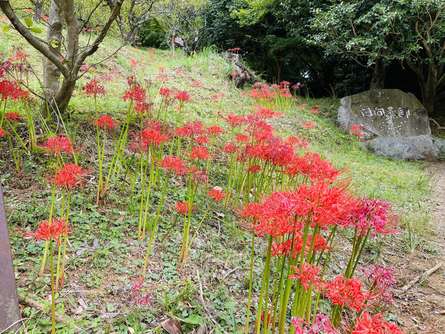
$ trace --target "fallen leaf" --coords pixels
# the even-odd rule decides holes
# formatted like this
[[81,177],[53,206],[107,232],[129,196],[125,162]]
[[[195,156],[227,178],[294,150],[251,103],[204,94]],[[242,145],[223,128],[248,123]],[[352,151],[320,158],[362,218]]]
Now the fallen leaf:
[[172,319],[167,319],[161,323],[161,326],[167,333],[172,334],[180,334],[182,333],[181,326],[179,322],[179,321]]

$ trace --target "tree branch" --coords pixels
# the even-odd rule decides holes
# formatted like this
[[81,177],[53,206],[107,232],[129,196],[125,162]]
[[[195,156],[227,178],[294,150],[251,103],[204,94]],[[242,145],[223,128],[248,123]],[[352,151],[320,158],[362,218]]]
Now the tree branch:
[[69,76],[69,71],[63,64],[58,57],[46,44],[42,42],[30,32],[26,26],[22,24],[20,20],[17,16],[10,4],[9,0],[0,0],[0,8],[3,12],[8,18],[10,22],[19,33],[23,37],[37,50],[57,67],[63,75],[65,77]]
[[82,26],[79,30],[79,33],[81,33],[85,28],[89,22],[92,16],[96,10],[97,10],[104,0],[100,0],[97,4],[89,14],[87,18],[84,22]]
[[95,40],[92,45],[80,54],[77,59],[75,67],[76,70],[79,69],[87,57],[95,53],[99,47],[100,43],[104,40],[113,22],[115,21],[119,14],[124,0],[117,0],[108,20]]

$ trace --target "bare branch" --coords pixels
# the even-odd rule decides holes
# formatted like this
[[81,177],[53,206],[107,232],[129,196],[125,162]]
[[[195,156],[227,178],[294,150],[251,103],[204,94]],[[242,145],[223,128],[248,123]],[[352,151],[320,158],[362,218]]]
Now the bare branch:
[[78,70],[87,57],[95,53],[102,42],[105,38],[111,26],[118,16],[119,14],[124,0],[117,0],[108,20],[95,40],[91,46],[81,53],[78,57],[76,61],[75,70]]
[[79,28],[79,33],[80,33],[84,30],[86,26],[89,22],[92,16],[102,3],[105,0],[100,0],[97,4],[89,14],[87,18],[84,22],[80,29]]
[[0,0],[0,8],[7,17],[16,30],[37,50],[57,67],[63,75],[65,77],[69,76],[69,71],[63,64],[56,53],[52,52],[50,48],[31,33],[25,25],[23,25],[11,6],[9,0]]
[[[112,53],[98,62],[91,64],[93,67],[103,63],[111,58],[117,54],[125,45],[123,44]],[[84,72],[79,75],[78,75],[77,79],[79,79],[84,76],[87,72]]]

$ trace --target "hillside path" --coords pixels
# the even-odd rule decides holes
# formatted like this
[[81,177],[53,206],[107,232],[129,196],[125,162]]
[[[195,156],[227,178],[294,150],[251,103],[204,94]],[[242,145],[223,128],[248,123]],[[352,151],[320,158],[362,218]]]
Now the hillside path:
[[[432,237],[427,241],[431,246],[432,252],[420,251],[416,251],[411,254],[407,254],[405,258],[398,263],[403,274],[403,278],[407,283],[437,264],[442,263],[442,267],[423,282],[418,282],[404,294],[398,296],[396,303],[400,313],[404,328],[407,334],[416,333],[441,334],[445,333],[445,163],[432,163],[428,165],[427,171],[431,177],[432,193],[430,206],[432,211]],[[420,247],[427,246],[422,244]]]

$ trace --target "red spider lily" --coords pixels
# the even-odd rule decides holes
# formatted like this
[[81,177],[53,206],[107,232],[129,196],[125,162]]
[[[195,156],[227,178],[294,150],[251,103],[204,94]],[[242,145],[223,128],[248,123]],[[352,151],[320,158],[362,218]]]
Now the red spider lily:
[[391,205],[387,201],[372,199],[361,199],[351,212],[349,221],[345,222],[348,226],[356,227],[362,234],[366,234],[369,229],[371,229],[373,234],[392,234],[396,232],[397,217],[391,211]]
[[21,89],[19,85],[17,83],[9,81],[10,80],[3,80],[1,81],[0,82],[0,96],[2,100],[4,100],[11,99],[16,100],[29,97],[28,96],[28,92],[25,90]]
[[294,175],[301,174],[308,177],[311,181],[315,182],[324,181],[332,182],[340,175],[340,171],[336,169],[327,161],[322,159],[318,153],[313,153],[309,152],[301,156],[295,156],[292,160],[288,165],[285,172],[290,175]]
[[243,124],[245,121],[246,120],[244,116],[242,116],[234,114],[229,114],[228,116],[227,114],[226,120],[231,127],[237,127]]
[[257,158],[268,162],[274,165],[279,166],[285,166],[292,162],[294,155],[294,151],[292,146],[284,142],[280,139],[274,137],[266,142],[253,145],[247,145],[245,149],[245,155],[251,158]]
[[130,149],[135,152],[146,152],[149,147],[158,147],[163,144],[169,140],[168,136],[161,133],[158,129],[146,128],[137,134],[130,144]]
[[66,137],[62,135],[58,136],[55,136],[48,138],[46,142],[42,145],[43,148],[49,152],[55,155],[62,154],[60,153],[72,154],[74,151],[72,144],[69,138]]
[[231,143],[227,143],[223,148],[223,151],[228,154],[231,154],[236,152],[238,148],[237,147],[235,144]]
[[362,290],[362,286],[360,281],[356,278],[352,278],[348,279],[340,275],[332,280],[326,283],[324,295],[330,300],[332,304],[337,305],[344,307],[345,306],[358,312],[361,311],[364,306],[367,299],[367,293]]
[[361,124],[352,124],[350,128],[350,134],[359,138],[365,137],[364,136],[364,132],[362,131],[363,127]]
[[50,222],[46,220],[41,222],[38,227],[36,231],[32,233],[33,237],[37,240],[58,240],[61,236],[65,236],[69,233],[69,229],[68,225],[64,220],[58,219],[54,219]]
[[194,160],[208,160],[210,156],[208,149],[204,146],[194,146],[191,151],[190,156],[191,159]]
[[247,172],[248,170],[248,174],[249,173],[255,174],[260,172],[261,170],[261,166],[257,165],[252,165],[250,167],[249,165]]
[[5,115],[4,115],[7,120],[11,122],[20,122],[22,119],[21,115],[17,112],[6,112]]
[[53,182],[57,187],[66,189],[71,190],[81,185],[83,181],[83,176],[88,172],[81,167],[75,164],[69,163],[63,165],[63,167],[57,171],[54,177]]
[[95,97],[96,98],[98,96],[105,95],[105,89],[103,85],[99,84],[99,82],[95,79],[93,79],[84,85],[83,89],[86,95]]
[[166,98],[170,97],[171,93],[172,93],[170,89],[166,87],[161,87],[159,91],[159,94],[165,98]]
[[303,123],[302,126],[305,129],[312,129],[316,128],[317,124],[313,121],[307,121]]
[[161,130],[163,126],[161,122],[160,121],[152,120],[147,120],[144,124],[145,128],[154,130],[158,131],[162,131]]
[[197,121],[193,122],[189,122],[182,126],[183,127],[178,127],[175,131],[176,135],[179,137],[189,137],[198,136],[203,134],[205,130],[202,123],[200,121]]
[[364,269],[363,272],[369,283],[370,289],[370,299],[378,305],[387,304],[392,303],[393,299],[392,289],[393,289],[396,283],[396,280],[394,276],[394,269],[386,267],[377,265],[373,265],[369,267]]
[[207,171],[197,169],[195,166],[192,166],[192,167],[188,169],[188,172],[191,176],[194,182],[201,184],[204,184],[208,182],[208,176],[206,172]]
[[211,197],[214,201],[218,202],[223,200],[225,196],[225,195],[221,187],[215,186],[208,192],[209,197]]
[[249,141],[249,137],[246,135],[242,134],[238,134],[235,136],[235,140],[241,143],[244,143]]
[[6,136],[6,132],[1,128],[0,129],[0,138],[2,138]]
[[364,312],[359,318],[356,323],[354,329],[351,334],[403,334],[402,330],[401,330],[394,324],[387,322],[380,313],[373,316],[368,313],[369,312]]
[[[303,249],[303,244],[305,247],[305,255],[307,255],[312,246],[314,252],[324,251],[329,249],[327,242],[320,234],[312,235],[308,235],[306,241],[305,246],[303,243],[303,238],[302,233],[298,231],[294,233],[294,237],[285,241],[280,243],[276,242],[272,244],[272,256],[289,256],[295,258],[300,254]],[[301,224],[297,223],[289,230],[297,231],[301,229]],[[256,230],[260,229],[256,226]],[[283,230],[282,232],[287,230]]]
[[192,208],[189,204],[188,202],[184,201],[178,201],[180,202],[176,202],[175,206],[178,213],[182,215],[188,215],[190,211],[191,213]]
[[296,317],[292,318],[291,323],[295,329],[295,334],[340,334],[335,328],[331,322],[328,316],[324,314],[317,314],[313,323],[311,324],[307,324],[301,319]]
[[320,287],[321,279],[319,275],[320,271],[320,267],[311,264],[303,263],[302,267],[293,266],[294,273],[288,276],[290,279],[294,279],[298,280],[305,290],[308,290],[311,286]]
[[200,136],[195,138],[195,142],[199,145],[203,145],[208,143],[209,142],[209,138],[205,136]]
[[314,114],[318,114],[320,113],[320,109],[319,106],[315,106],[311,108],[310,111],[310,112]]
[[207,131],[208,135],[215,136],[217,136],[223,133],[224,133],[224,129],[222,127],[215,125],[207,128]]
[[142,305],[143,306],[151,304],[152,300],[151,296],[148,294],[143,294],[142,291],[144,281],[143,277],[139,277],[141,278],[136,279],[134,283],[132,284],[130,292],[130,297],[133,302],[138,305]]
[[16,62],[23,63],[27,62],[27,60],[28,56],[26,52],[25,52],[21,49],[17,49],[16,51],[10,59],[11,62]]
[[179,158],[180,157],[172,156],[165,156],[161,161],[159,165],[160,165],[160,167],[168,171],[172,171],[178,175],[183,175],[187,173],[187,168],[185,165],[184,161]]
[[[351,205],[354,201],[343,189],[335,187],[328,187],[325,183],[321,183],[308,186],[304,185],[300,186],[296,191],[290,192],[276,192],[267,197],[259,203],[252,203],[247,205],[242,212],[242,216],[253,218],[254,222],[252,227],[255,233],[260,236],[268,235],[273,236],[279,236],[299,230],[301,225],[296,218],[301,217],[311,217],[311,225],[325,229],[330,226],[342,224],[350,216]],[[315,237],[318,238],[319,247],[325,247],[325,243],[321,236]]]
[[152,104],[146,102],[138,101],[135,104],[135,111],[140,114],[143,114],[151,110]]
[[255,116],[261,119],[268,119],[281,116],[282,114],[283,113],[276,112],[270,109],[266,108],[262,106],[256,106],[255,109]]
[[182,103],[190,101],[191,98],[188,92],[184,91],[180,91],[175,94],[175,99],[176,99]]
[[123,96],[123,100],[126,101],[130,100],[134,102],[135,103],[144,103],[146,99],[146,93],[145,91],[139,84],[135,83],[131,83],[130,88],[125,92]]
[[130,61],[130,66],[131,66],[133,70],[138,66],[138,62],[135,58],[131,58]]
[[168,136],[163,134],[158,130],[151,128],[147,128],[143,130],[142,131],[140,135],[142,141],[145,146],[159,146],[168,141],[169,137]]
[[115,121],[111,116],[107,115],[101,115],[96,121],[96,126],[104,130],[108,130],[109,131],[115,129],[116,125],[117,125]]
[[306,140],[302,139],[297,136],[290,136],[286,138],[285,142],[290,145],[294,146],[296,148],[307,148],[309,144]]

